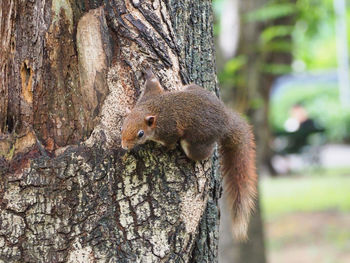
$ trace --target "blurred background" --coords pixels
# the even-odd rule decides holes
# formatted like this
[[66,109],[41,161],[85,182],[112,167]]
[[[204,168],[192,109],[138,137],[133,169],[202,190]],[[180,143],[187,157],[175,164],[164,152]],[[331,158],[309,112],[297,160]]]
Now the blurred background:
[[257,160],[259,175],[259,206],[252,219],[249,231],[250,241],[244,244],[235,244],[229,233],[229,215],[222,209],[221,237],[219,249],[220,253],[219,263],[248,263],[252,262],[289,263],[296,262],[341,263],[350,262],[350,98],[349,57],[348,52],[350,45],[350,3],[345,0],[213,0],[216,19],[214,30],[217,52],[217,67],[222,99],[229,105],[245,115],[254,126],[257,142]]

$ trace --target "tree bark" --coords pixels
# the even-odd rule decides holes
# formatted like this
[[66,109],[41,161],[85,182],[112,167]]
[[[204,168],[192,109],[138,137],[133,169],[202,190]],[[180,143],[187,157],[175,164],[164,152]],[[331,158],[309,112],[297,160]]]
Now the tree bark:
[[130,153],[123,152],[120,147],[120,130],[122,119],[132,107],[143,88],[142,71],[150,65],[166,90],[181,89],[182,85],[192,82],[217,92],[213,42],[211,1],[169,0],[142,1],[138,0],[83,0],[79,1],[59,0],[35,0],[27,1],[7,0],[0,3],[1,78],[0,84],[0,262],[217,262],[218,218],[217,201],[220,195],[220,180],[216,172],[217,158],[198,163],[191,162],[180,149],[168,150],[154,143],[149,143]]

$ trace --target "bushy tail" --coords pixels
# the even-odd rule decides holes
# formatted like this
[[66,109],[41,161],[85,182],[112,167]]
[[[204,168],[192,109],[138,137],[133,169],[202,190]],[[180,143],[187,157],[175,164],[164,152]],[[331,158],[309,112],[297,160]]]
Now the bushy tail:
[[230,121],[229,129],[223,136],[220,142],[219,146],[222,174],[224,178],[224,188],[228,204],[231,210],[232,216],[232,221],[233,233],[236,239],[241,240],[246,240],[249,218],[254,205],[256,194],[257,177],[255,163],[255,143],[253,134],[250,127],[245,120],[241,118],[238,114],[233,113],[229,113],[232,117]]

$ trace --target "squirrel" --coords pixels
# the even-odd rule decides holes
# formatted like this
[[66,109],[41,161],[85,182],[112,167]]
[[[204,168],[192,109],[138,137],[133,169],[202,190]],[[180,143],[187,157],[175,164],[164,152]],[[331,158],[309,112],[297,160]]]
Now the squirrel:
[[255,163],[255,140],[250,126],[239,114],[228,109],[215,95],[201,87],[191,83],[181,91],[168,92],[164,91],[159,82],[150,69],[146,69],[145,73],[146,77],[145,88],[136,104],[124,120],[121,131],[122,135],[122,149],[130,150],[136,145],[142,144],[149,140],[157,142],[169,148],[174,148],[179,140],[182,148],[188,158],[195,161],[205,160],[211,156],[217,142],[219,147],[221,170],[224,180],[224,189],[227,195],[228,204],[231,209],[233,234],[237,240],[246,240],[249,217],[254,206],[256,191],[257,177]]

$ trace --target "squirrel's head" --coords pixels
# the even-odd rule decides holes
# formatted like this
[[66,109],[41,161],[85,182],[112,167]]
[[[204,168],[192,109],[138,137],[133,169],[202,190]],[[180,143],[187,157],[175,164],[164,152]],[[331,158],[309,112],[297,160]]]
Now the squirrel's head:
[[122,134],[122,148],[127,150],[131,150],[135,145],[142,144],[149,140],[153,138],[155,129],[156,121],[156,116],[151,114],[147,114],[135,108],[125,119],[121,130]]
[[147,140],[151,140],[153,139],[156,126],[156,122],[157,118],[155,114],[151,114],[141,106],[137,107],[137,106],[150,99],[163,93],[163,89],[160,84],[158,80],[155,76],[150,68],[148,68],[144,71],[146,80],[145,84],[145,88],[134,109],[130,113],[125,119],[122,128],[122,148],[125,149],[130,150],[136,145],[145,143]]

